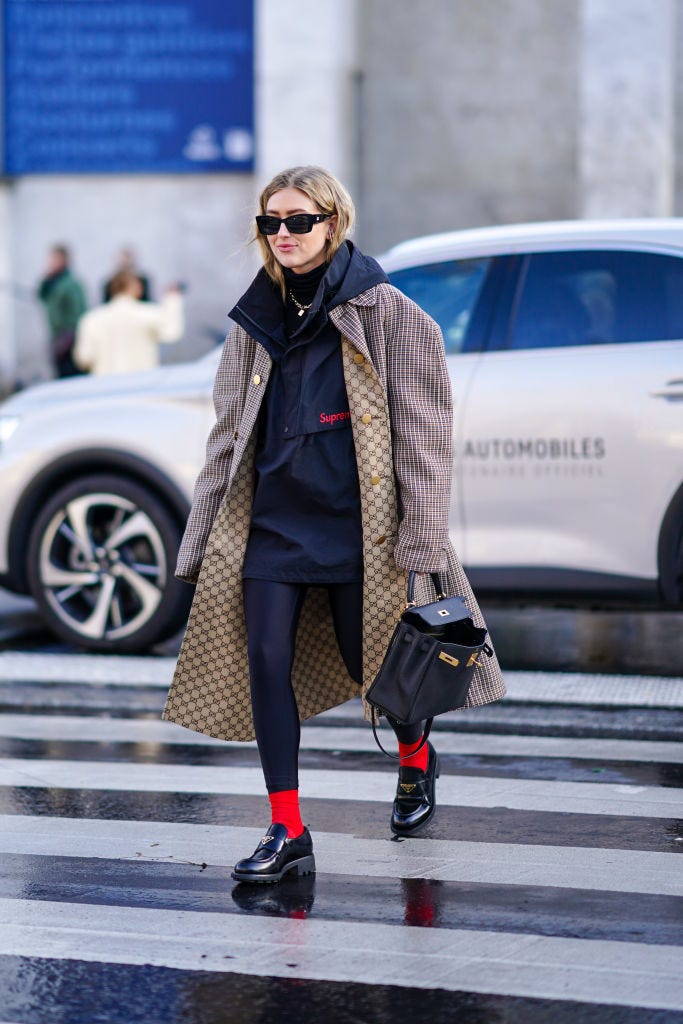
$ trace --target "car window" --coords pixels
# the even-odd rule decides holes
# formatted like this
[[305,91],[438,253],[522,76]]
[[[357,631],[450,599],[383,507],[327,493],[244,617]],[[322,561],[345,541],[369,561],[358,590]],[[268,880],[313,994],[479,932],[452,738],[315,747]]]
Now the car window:
[[643,252],[619,251],[572,251],[535,254],[529,256],[522,274],[522,284],[516,314],[509,338],[509,347],[519,349],[677,339],[683,339],[683,258]]
[[390,274],[391,283],[411,298],[429,314],[439,325],[443,335],[446,352],[450,354],[462,352],[467,346],[467,337],[473,314],[491,262],[490,258],[481,258],[435,263],[399,270]]

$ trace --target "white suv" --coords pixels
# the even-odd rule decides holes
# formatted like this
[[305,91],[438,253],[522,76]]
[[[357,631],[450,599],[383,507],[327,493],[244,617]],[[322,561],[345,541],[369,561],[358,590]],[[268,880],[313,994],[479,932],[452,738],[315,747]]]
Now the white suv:
[[517,594],[538,593],[683,603],[683,220],[628,221],[551,223],[456,232],[423,238],[396,246],[381,260],[393,283],[425,308],[442,327],[455,397],[456,482],[453,493],[452,537],[476,589]]
[[[457,232],[403,243],[381,258],[394,284],[412,297],[441,324],[455,399],[456,468],[451,521],[452,536],[475,586],[483,593],[638,601],[683,605],[683,220],[555,223]],[[49,624],[66,640],[94,650],[139,651],[179,629],[187,613],[190,588],[172,579],[175,555],[213,416],[210,389],[220,353],[217,349],[196,363],[137,374],[53,382],[14,396],[0,408],[0,586],[34,594]]]

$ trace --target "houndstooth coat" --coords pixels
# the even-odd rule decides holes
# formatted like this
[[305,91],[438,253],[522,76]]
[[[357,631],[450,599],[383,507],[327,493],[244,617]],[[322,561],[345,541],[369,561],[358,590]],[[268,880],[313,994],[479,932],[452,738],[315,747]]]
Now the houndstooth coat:
[[[440,329],[418,306],[389,284],[379,284],[329,312],[342,337],[343,365],[359,474],[363,532],[364,582],[363,627],[363,694],[374,679],[405,603],[407,570],[440,571],[446,576],[449,593],[464,595],[478,625],[484,624],[470,585],[447,536],[452,464],[452,413],[450,389]],[[192,507],[179,553],[176,575],[197,585],[188,625],[163,715],[165,719],[221,739],[246,741],[254,738],[251,708],[241,573],[250,527],[257,417],[271,368],[270,356],[240,326],[233,326],[225,345],[213,390],[217,421],[208,439],[205,465],[197,480]],[[347,674],[336,642],[325,588],[311,587],[304,603],[297,638],[292,680],[302,720],[358,695],[358,687]],[[506,692],[495,654],[478,667],[467,704],[478,705],[499,699]],[[418,577],[415,596],[419,604],[434,599],[430,576]]]

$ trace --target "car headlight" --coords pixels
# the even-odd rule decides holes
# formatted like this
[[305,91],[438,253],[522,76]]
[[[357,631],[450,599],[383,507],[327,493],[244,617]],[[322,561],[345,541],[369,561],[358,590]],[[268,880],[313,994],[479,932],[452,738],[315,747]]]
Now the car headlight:
[[9,415],[2,415],[0,418],[0,447],[10,439],[18,426],[20,421],[20,417]]

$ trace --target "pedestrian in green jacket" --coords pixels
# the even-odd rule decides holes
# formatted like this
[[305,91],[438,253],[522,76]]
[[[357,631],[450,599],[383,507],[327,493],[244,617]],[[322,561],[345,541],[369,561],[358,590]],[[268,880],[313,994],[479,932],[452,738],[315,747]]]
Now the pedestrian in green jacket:
[[72,354],[77,323],[87,307],[84,291],[80,283],[70,271],[70,251],[63,245],[54,245],[50,251],[45,275],[39,285],[38,296],[46,309],[50,339],[50,353],[56,377],[66,377],[80,373],[73,361]]

